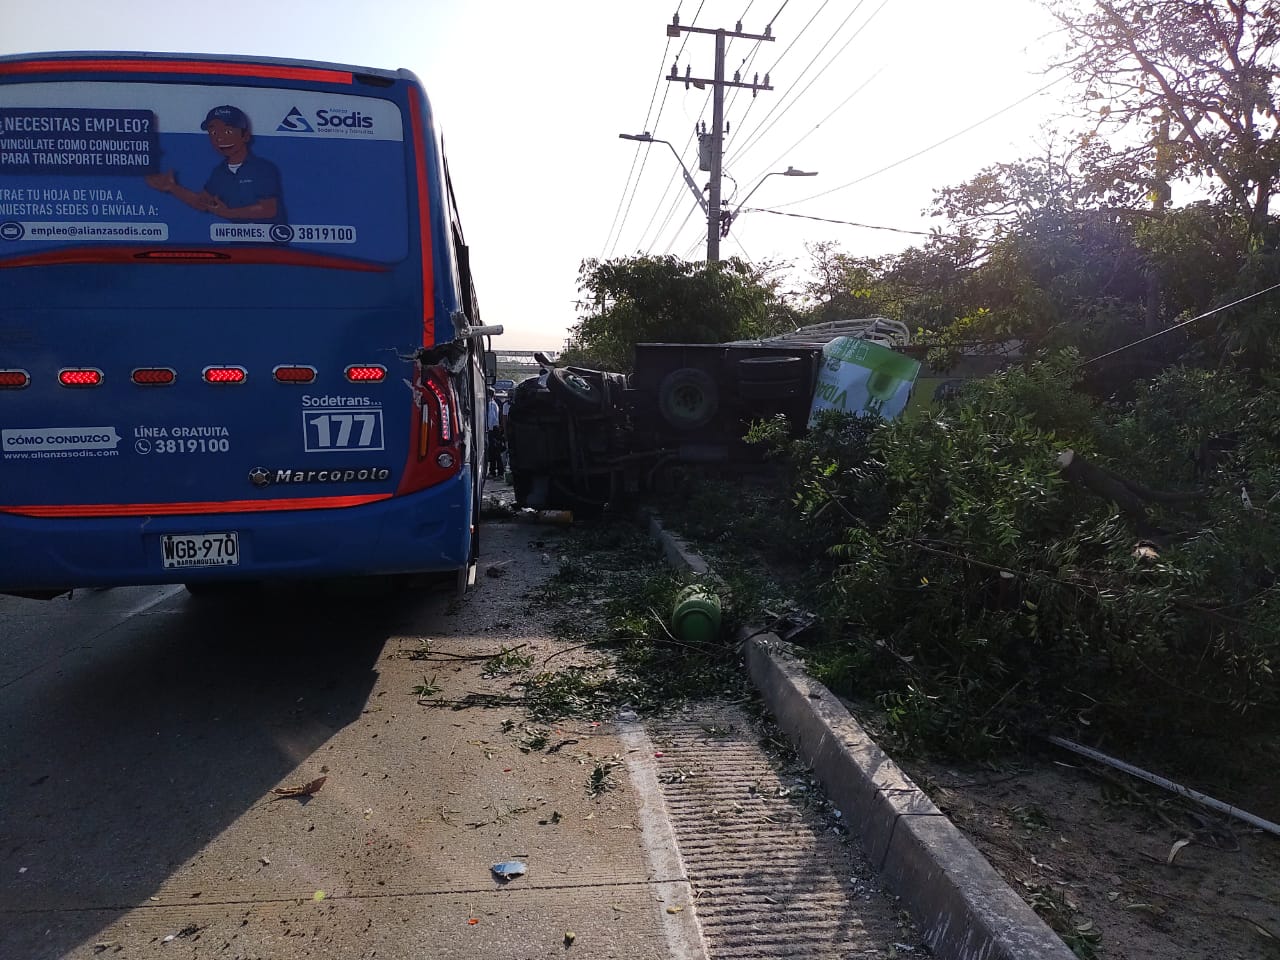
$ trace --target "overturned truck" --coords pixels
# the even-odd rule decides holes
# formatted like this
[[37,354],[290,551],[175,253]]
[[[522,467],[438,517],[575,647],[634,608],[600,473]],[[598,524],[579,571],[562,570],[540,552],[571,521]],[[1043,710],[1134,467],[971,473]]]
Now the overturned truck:
[[[716,344],[644,343],[636,345],[631,375],[547,363],[548,377],[527,379],[514,388],[506,429],[512,479],[517,505],[593,512],[659,485],[669,467],[692,464],[748,465],[759,461],[762,453],[743,439],[752,422],[784,416],[797,434],[806,428],[813,409],[824,406],[890,415],[905,407],[920,364],[900,351],[910,343],[906,326],[882,317],[815,325],[773,338]],[[871,355],[876,363],[864,367],[854,398],[840,388],[837,374],[850,363],[869,365]]]

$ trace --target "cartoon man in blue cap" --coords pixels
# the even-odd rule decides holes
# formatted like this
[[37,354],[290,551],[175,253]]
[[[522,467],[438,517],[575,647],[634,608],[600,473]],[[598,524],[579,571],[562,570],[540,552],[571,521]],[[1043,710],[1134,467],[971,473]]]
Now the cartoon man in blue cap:
[[251,153],[249,147],[252,134],[248,117],[240,108],[230,105],[221,105],[210,109],[200,128],[208,133],[211,145],[225,159],[213,169],[202,191],[197,192],[180,185],[173,170],[146,176],[146,182],[153,188],[171,194],[196,210],[208,212],[226,219],[270,223],[286,223],[280,175],[274,164]]

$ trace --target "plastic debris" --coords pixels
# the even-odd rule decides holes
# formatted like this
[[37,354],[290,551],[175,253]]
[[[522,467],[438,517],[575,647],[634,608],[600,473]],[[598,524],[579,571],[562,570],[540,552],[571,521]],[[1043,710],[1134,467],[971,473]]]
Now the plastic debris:
[[325,891],[321,890],[316,890],[312,898],[315,901],[321,901],[325,899],[326,895]]
[[566,931],[564,935],[564,943],[566,947],[570,946],[576,941],[576,934],[572,931]]
[[492,872],[497,876],[505,880],[509,880],[527,874],[527,866],[523,862],[517,861],[505,861],[491,866]]

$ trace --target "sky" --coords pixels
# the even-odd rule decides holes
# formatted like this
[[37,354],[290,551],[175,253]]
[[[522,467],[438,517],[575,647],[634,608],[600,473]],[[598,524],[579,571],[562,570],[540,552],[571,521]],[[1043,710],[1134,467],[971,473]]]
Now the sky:
[[[582,260],[650,253],[705,259],[707,224],[682,176],[674,150],[703,190],[710,175],[699,170],[693,130],[700,121],[711,127],[710,93],[665,80],[673,62],[696,77],[713,77],[715,37],[697,32],[670,39],[665,31],[677,9],[682,25],[762,34],[770,23],[773,41],[730,40],[725,72],[768,75],[773,91],[727,91],[723,194],[730,210],[741,208],[719,255],[792,264],[786,278],[798,290],[805,279],[809,244],[829,240],[851,255],[883,256],[924,240],[913,233],[942,223],[924,216],[935,189],[963,182],[988,165],[1040,153],[1071,89],[1044,70],[1058,43],[1037,0],[627,0],[369,0],[361,4],[331,0],[47,0],[40,4],[0,0],[0,53],[93,50],[259,55],[413,71],[424,83],[443,134],[485,323],[506,328],[496,346],[512,349],[559,349],[579,315],[578,273]],[[646,132],[673,145],[634,143],[617,135]],[[818,174],[812,177],[767,176],[789,167]],[[771,207],[795,216],[755,211]]]

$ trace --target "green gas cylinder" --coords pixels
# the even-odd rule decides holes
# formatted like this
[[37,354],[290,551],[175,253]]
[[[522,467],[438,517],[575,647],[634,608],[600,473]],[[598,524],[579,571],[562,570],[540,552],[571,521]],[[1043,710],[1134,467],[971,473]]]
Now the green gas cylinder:
[[704,584],[696,583],[683,588],[676,597],[671,618],[673,633],[683,641],[693,644],[704,644],[713,642],[718,639],[721,625],[721,605],[719,597]]

